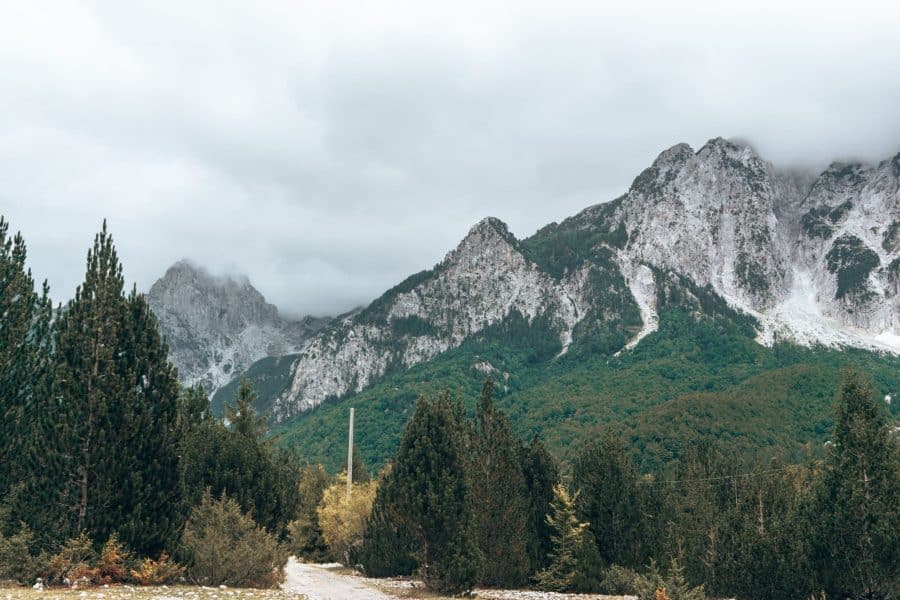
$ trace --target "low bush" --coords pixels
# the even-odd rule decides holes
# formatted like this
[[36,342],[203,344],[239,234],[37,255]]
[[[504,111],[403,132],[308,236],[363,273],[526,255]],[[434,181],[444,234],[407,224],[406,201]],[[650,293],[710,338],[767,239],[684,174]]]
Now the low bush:
[[119,541],[117,535],[113,534],[104,545],[96,562],[96,573],[94,579],[94,583],[101,585],[118,582],[126,581],[129,573],[128,565],[131,558],[131,554],[127,549],[124,544]]
[[33,542],[33,535],[30,529],[23,525],[17,533],[7,536],[0,535],[0,580],[11,580],[23,584],[34,582],[42,573],[42,561],[40,557],[32,556],[30,548]]
[[642,576],[633,570],[617,565],[613,565],[603,571],[603,574],[599,590],[606,594],[615,595],[633,595],[637,594]]
[[227,585],[233,587],[273,587],[283,580],[283,570],[288,558],[288,551],[275,537],[256,524],[249,514],[242,513],[239,504],[223,494],[218,500],[214,500],[208,490],[204,494],[200,504],[193,510],[184,530],[182,545],[187,564],[187,577],[199,585]]
[[97,573],[94,564],[96,557],[92,540],[83,532],[76,538],[71,538],[65,542],[59,552],[51,556],[48,561],[44,571],[46,583],[62,585],[69,585],[79,582],[91,583],[95,580]]
[[149,558],[143,559],[137,569],[133,569],[130,574],[132,579],[137,583],[141,585],[163,585],[173,583],[179,580],[183,575],[185,571],[184,567],[170,560],[166,553],[162,553],[158,561]]
[[656,563],[652,562],[647,573],[638,576],[635,580],[636,587],[635,591],[640,600],[707,600],[703,585],[693,587],[688,584],[684,576],[683,569],[677,561],[673,560],[668,571],[664,575],[659,569]]
[[326,489],[317,511],[318,520],[324,540],[333,557],[349,567],[351,553],[362,544],[366,522],[371,513],[377,489],[377,480],[352,485],[352,494],[348,497],[346,490],[346,475],[341,474],[335,483]]

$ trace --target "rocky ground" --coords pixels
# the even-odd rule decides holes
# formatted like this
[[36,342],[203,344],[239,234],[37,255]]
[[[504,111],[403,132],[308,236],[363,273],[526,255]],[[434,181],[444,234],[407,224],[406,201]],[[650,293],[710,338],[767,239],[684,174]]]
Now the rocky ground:
[[235,589],[224,587],[176,586],[143,587],[139,586],[115,586],[92,588],[84,590],[60,588],[49,588],[42,590],[21,587],[11,588],[0,588],[0,600],[36,599],[47,600],[72,600],[76,599],[91,600],[236,600],[244,599],[303,600],[302,594],[279,590]]

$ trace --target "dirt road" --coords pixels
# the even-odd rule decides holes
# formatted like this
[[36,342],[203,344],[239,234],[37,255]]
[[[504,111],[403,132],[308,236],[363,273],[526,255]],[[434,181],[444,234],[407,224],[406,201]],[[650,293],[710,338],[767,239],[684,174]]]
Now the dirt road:
[[[303,594],[310,600],[393,600],[418,598],[412,581],[401,579],[372,580],[356,575],[352,575],[337,565],[308,564],[300,563],[292,558],[286,568],[286,578],[283,588],[285,592]],[[517,590],[476,590],[476,596],[485,600],[638,600],[633,596],[618,596],[561,594],[548,592]],[[389,594],[394,589],[398,590],[396,596]],[[427,598],[437,598],[428,593]],[[376,585],[388,591],[381,591]]]
[[356,577],[333,571],[327,566],[301,563],[292,558],[286,567],[285,572],[286,577],[283,587],[286,592],[303,594],[310,600],[392,600],[396,597],[387,595],[367,584],[362,578]]

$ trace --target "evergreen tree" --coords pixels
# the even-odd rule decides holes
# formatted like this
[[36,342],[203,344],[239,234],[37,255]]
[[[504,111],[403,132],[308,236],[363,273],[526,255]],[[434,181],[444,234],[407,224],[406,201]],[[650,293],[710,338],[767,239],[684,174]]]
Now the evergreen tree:
[[300,474],[295,458],[284,450],[273,447],[270,441],[262,437],[264,427],[263,420],[257,417],[251,405],[257,395],[245,379],[236,394],[235,407],[227,409],[231,430],[215,419],[203,419],[184,441],[180,470],[188,504],[193,507],[201,501],[203,491],[209,488],[216,497],[224,493],[239,503],[243,511],[252,513],[255,520],[271,532],[283,537],[289,536],[288,524],[297,518],[300,500],[297,494],[297,484]]
[[184,440],[193,431],[206,421],[212,418],[209,405],[209,399],[202,385],[199,384],[183,390],[179,398],[178,419],[180,434],[180,439]]
[[476,419],[472,443],[471,496],[474,517],[473,524],[474,540],[485,557],[479,579],[483,585],[509,588],[524,585],[532,571],[529,559],[529,542],[533,534],[529,527],[530,514],[529,497],[521,462],[520,443],[513,433],[508,419],[504,413],[493,406],[493,383],[488,379],[483,386],[476,412]]
[[328,548],[324,539],[322,530],[319,524],[317,509],[330,482],[330,477],[322,464],[305,466],[301,471],[298,483],[298,495],[299,501],[296,519],[290,523],[289,527],[293,552],[297,555],[310,560],[322,562],[328,558]]
[[365,483],[373,479],[368,470],[359,453],[358,446],[354,445],[353,447],[352,460],[353,483]]
[[820,534],[816,539],[815,551],[819,583],[831,597],[893,598],[900,594],[900,538],[897,534],[897,525],[900,521],[900,458],[897,441],[892,435],[867,380],[858,373],[847,370],[841,388],[834,432],[823,477],[817,488],[817,503],[815,517]]
[[416,540],[407,526],[407,516],[399,512],[399,499],[400,487],[395,477],[389,474],[382,481],[378,487],[372,513],[366,523],[362,546],[351,556],[351,562],[370,577],[391,577],[412,575],[416,571],[419,552]]
[[552,531],[545,517],[550,513],[554,492],[554,488],[559,480],[558,467],[543,443],[538,437],[534,437],[529,445],[521,447],[521,461],[528,497],[528,552],[532,569],[536,571],[546,568],[549,564],[549,558],[552,548]]
[[380,501],[391,504],[378,510],[382,519],[398,519],[398,526],[406,529],[412,541],[419,570],[427,586],[437,592],[454,594],[469,591],[475,583],[477,571],[477,552],[471,533],[471,508],[466,467],[467,460],[460,412],[446,393],[435,399],[421,397],[404,432],[389,479],[385,486],[390,492],[379,496]]
[[[734,512],[737,498],[735,488],[741,481],[742,469],[737,460],[711,440],[698,438],[680,460],[677,469],[667,478],[673,481],[666,491],[664,500],[668,514],[662,519],[667,535],[653,557],[661,564],[666,564],[675,558],[682,565],[689,580],[699,582],[712,582],[721,576],[720,567],[727,559],[729,546],[733,540],[728,526],[722,525]],[[722,533],[727,531],[729,539],[723,539]]]
[[235,399],[235,406],[226,406],[226,418],[233,430],[239,434],[252,439],[259,439],[265,431],[265,419],[258,416],[252,406],[257,400],[257,395],[248,379],[242,377]]
[[637,475],[630,457],[621,441],[608,432],[600,440],[588,444],[576,460],[573,472],[573,486],[579,493],[579,514],[590,523],[590,530],[594,537],[601,557],[606,563],[637,568],[645,563],[646,554],[643,542],[644,528],[641,511],[642,504]]
[[551,531],[552,550],[550,554],[550,565],[538,573],[535,579],[537,585],[541,590],[560,592],[566,592],[574,589],[580,568],[579,558],[584,552],[588,523],[579,521],[576,511],[577,492],[573,498],[562,483],[554,486],[554,499],[551,504],[551,511],[546,517],[546,521]]
[[181,512],[177,451],[178,387],[175,370],[168,361],[166,345],[159,336],[154,317],[143,296],[134,291],[128,296],[124,295],[122,269],[105,223],[88,254],[85,281],[56,323],[55,400],[51,408],[55,459],[61,470],[53,475],[58,478],[63,535],[71,536],[85,530],[96,540],[104,540],[117,530],[122,541],[141,554],[157,554],[177,538]]
[[40,476],[43,457],[39,447],[43,433],[41,427],[46,412],[44,405],[49,397],[51,334],[52,307],[48,295],[48,288],[45,281],[40,295],[35,291],[33,278],[25,265],[27,251],[22,235],[8,236],[9,224],[0,216],[0,500],[4,501],[10,513],[9,521],[25,520],[31,522],[30,518],[49,498],[45,496],[36,497],[35,477]]

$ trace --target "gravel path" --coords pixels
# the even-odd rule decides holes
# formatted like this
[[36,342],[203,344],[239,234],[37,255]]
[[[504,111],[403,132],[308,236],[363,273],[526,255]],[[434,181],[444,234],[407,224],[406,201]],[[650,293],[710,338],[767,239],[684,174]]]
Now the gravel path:
[[387,595],[369,585],[361,578],[336,572],[330,569],[328,565],[321,565],[301,563],[291,558],[285,570],[286,578],[282,588],[287,592],[303,594],[308,600],[392,600],[396,597]]
[[[421,582],[416,582],[406,578],[370,579],[357,575],[350,575],[337,564],[330,565],[299,563],[292,557],[286,568],[286,578],[283,588],[285,592],[305,595],[308,600],[392,600],[420,598],[424,597],[435,600],[443,598],[430,594],[421,594]],[[545,592],[518,590],[475,590],[475,597],[484,600],[638,600],[633,596],[618,596],[561,594]]]

